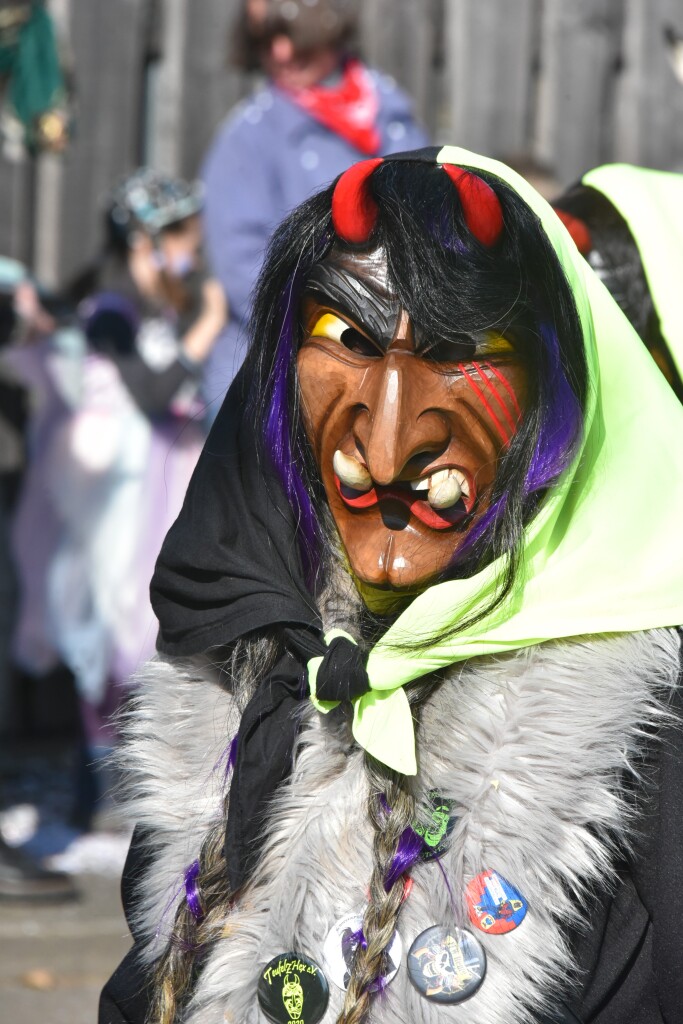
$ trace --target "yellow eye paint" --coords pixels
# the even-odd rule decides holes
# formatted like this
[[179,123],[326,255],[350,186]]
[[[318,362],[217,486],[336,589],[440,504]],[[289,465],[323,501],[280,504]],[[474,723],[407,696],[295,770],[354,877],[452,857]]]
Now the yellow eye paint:
[[326,338],[334,341],[341,342],[341,335],[349,328],[348,324],[332,313],[324,313],[316,322],[311,332],[311,336]]
[[492,334],[484,341],[477,344],[477,356],[486,355],[486,356],[504,354],[513,352],[514,348],[511,342],[502,335]]

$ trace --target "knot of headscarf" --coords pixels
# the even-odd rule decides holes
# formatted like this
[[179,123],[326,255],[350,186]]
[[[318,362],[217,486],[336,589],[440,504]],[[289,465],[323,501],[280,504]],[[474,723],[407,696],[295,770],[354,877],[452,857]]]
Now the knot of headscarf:
[[[361,650],[348,634],[336,629],[327,634],[325,639],[328,645],[325,655],[317,661],[317,670],[315,674],[315,683],[316,695],[319,700],[334,702],[351,701],[370,691],[370,682],[366,668],[366,660]],[[309,661],[309,682],[310,678],[311,665]]]

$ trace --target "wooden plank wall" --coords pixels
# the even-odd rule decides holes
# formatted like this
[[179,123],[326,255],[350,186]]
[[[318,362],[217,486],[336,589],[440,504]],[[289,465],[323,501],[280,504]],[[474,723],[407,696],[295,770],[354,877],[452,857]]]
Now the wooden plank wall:
[[235,3],[224,0],[187,0],[186,47],[184,57],[184,88],[182,111],[182,152],[177,171],[186,176],[197,175],[202,158],[208,147],[217,125],[223,120],[230,109],[248,90],[251,83],[248,76],[231,69],[228,57],[231,27],[235,16]]
[[466,0],[446,0],[446,24],[448,140],[474,150],[497,155],[521,155],[526,152],[533,115],[541,0],[508,0],[504,5],[487,0],[477,3]]
[[683,169],[683,0],[626,0],[627,12],[624,30],[624,60],[619,93],[617,97],[615,117],[615,151],[622,160],[655,167]]
[[413,97],[418,115],[423,123],[432,134],[436,132],[438,125],[441,66],[440,30],[443,23],[444,13],[442,0],[368,0],[361,4],[361,36],[363,56],[372,65],[392,75],[403,88]]
[[[112,185],[138,162],[143,108],[142,89],[147,33],[148,0],[68,0],[67,9],[69,36],[77,82],[76,135],[66,154],[57,160],[50,158],[40,160],[36,201],[40,215],[36,218],[35,263],[42,279],[50,285],[62,284],[95,255],[100,241],[101,212],[103,201]],[[0,166],[0,176],[7,168]],[[49,264],[44,254],[50,253]]]
[[534,155],[540,162],[553,168],[564,181],[574,181],[592,166],[608,161],[613,153],[613,105],[620,61],[623,20],[623,0],[545,0],[541,42],[538,90],[538,113],[533,149]]
[[[569,183],[597,162],[621,160],[683,171],[683,0],[361,0],[361,43],[368,62],[393,75],[414,97],[417,113],[438,142],[451,141],[520,163],[542,165],[560,183]],[[212,134],[229,109],[254,84],[248,76],[227,67],[228,34],[240,0],[47,0],[70,44],[78,87],[77,134],[66,156],[41,158],[34,170],[0,152],[0,253],[26,259],[33,253],[35,270],[50,285],[61,284],[93,257],[99,244],[101,203],[114,182],[145,158],[167,172],[195,175]]]
[[13,159],[7,159],[4,153],[0,152],[0,255],[8,255],[23,261],[32,260],[32,251],[31,240],[28,236],[29,197],[30,169],[25,162],[17,162]]

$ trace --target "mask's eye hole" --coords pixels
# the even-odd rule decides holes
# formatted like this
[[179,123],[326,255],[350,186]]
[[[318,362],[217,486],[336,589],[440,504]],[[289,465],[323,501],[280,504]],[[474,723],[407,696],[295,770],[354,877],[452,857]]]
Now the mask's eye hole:
[[420,354],[429,361],[440,363],[452,363],[471,362],[475,355],[476,345],[468,338],[454,338],[452,339],[438,339],[434,341],[424,350]]
[[384,353],[369,339],[359,331],[334,314],[330,313],[325,313],[317,319],[311,331],[311,336],[325,338],[339,342],[351,351],[365,356],[378,357]]
[[474,338],[464,336],[447,339],[437,339],[426,346],[420,353],[425,358],[434,362],[447,363],[466,363],[482,359],[492,358],[498,356],[511,355],[514,351],[514,345],[504,336],[488,332]]

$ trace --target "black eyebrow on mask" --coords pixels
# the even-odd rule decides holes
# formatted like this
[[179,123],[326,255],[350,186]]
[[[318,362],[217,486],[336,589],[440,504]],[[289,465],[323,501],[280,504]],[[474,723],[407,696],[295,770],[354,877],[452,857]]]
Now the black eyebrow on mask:
[[324,298],[328,303],[353,320],[369,334],[373,340],[386,349],[391,342],[400,308],[399,299],[384,297],[376,293],[356,277],[329,264],[321,264],[313,270],[305,286],[304,291]]

